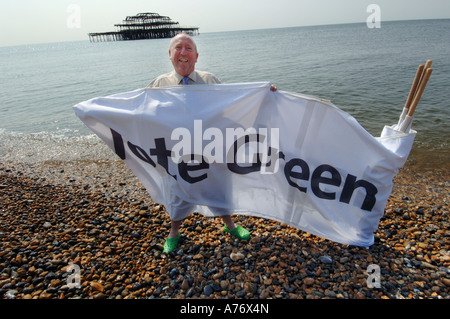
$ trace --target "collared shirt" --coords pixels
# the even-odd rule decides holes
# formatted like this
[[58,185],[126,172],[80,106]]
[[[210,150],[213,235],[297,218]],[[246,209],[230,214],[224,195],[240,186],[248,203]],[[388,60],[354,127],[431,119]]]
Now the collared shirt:
[[[183,77],[174,71],[161,75],[152,81],[146,88],[156,88],[160,87],[173,86],[182,84]],[[215,76],[208,72],[194,70],[189,76],[189,85],[195,84],[199,85],[204,84],[221,84],[220,80]]]

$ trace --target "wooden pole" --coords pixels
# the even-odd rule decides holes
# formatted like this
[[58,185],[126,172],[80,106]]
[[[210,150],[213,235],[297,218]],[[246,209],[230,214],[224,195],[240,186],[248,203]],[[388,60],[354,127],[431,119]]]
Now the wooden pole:
[[424,65],[420,65],[417,70],[415,78],[412,86],[407,100],[405,104],[405,108],[408,110],[416,94],[420,81],[422,77],[423,71],[425,69]]
[[404,108],[399,121],[398,126],[398,130],[405,132],[410,128],[413,118],[414,113],[424,91],[433,70],[431,67],[432,63],[431,59],[427,61],[425,65],[420,65],[418,69],[412,86]]
[[409,109],[408,116],[412,117],[419,102],[421,98],[426,86],[429,79],[433,70],[434,69],[428,68],[425,72],[421,81],[420,85],[413,101]]
[[401,124],[404,120],[409,111],[410,106],[413,100],[420,82],[424,68],[424,65],[419,65],[411,88],[407,99],[404,106],[403,111],[400,117],[398,125],[400,126]]

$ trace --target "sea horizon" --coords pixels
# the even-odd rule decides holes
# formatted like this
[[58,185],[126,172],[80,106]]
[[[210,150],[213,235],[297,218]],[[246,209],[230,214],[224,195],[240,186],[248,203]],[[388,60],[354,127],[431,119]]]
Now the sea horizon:
[[[323,27],[335,26],[344,25],[366,25],[365,21],[360,22],[346,22],[342,23],[320,24],[298,26],[294,26],[272,27],[262,28],[242,29],[234,30],[212,31],[200,32],[199,35],[204,34],[226,33],[239,32],[255,31],[272,30],[287,29],[298,28]],[[86,34],[87,38],[85,39],[61,40],[54,41],[32,42],[28,43],[7,45],[0,45],[0,48],[16,47],[33,45],[46,44],[53,44],[71,42],[87,42],[94,43],[89,40],[88,33]],[[438,18],[434,19],[416,19],[394,20],[383,20],[381,23],[409,22],[422,21],[429,21],[450,20],[450,18]],[[143,41],[158,40],[160,39],[141,39]],[[99,41],[102,42],[117,42],[115,41]],[[125,40],[128,41],[141,41],[141,40]]]

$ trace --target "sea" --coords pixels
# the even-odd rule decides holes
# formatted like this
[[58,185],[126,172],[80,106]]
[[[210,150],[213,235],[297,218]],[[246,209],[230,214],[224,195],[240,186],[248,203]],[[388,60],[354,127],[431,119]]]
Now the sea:
[[[379,136],[384,126],[396,124],[407,98],[418,66],[430,59],[433,63],[433,73],[416,111],[413,126],[418,133],[409,159],[424,170],[438,167],[449,168],[450,112],[450,19],[440,20],[426,20],[381,22],[381,28],[370,28],[364,23],[205,33],[195,37],[199,53],[197,69],[212,72],[224,83],[236,83],[269,81],[281,90],[316,96],[328,100],[352,116],[373,136]],[[168,55],[169,39],[105,42],[90,42],[87,35],[85,41],[50,43],[0,47],[0,162],[44,163],[51,161],[75,161],[89,158],[101,161],[111,159],[115,154],[75,116],[72,105],[92,98],[130,91],[145,87],[156,77],[173,69]]]

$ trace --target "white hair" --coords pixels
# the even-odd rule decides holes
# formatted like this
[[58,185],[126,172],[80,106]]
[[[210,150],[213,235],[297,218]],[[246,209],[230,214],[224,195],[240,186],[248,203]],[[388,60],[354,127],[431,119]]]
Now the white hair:
[[185,37],[190,39],[194,45],[197,52],[197,46],[195,42],[189,34],[185,32],[180,32],[171,39],[170,45],[169,47],[171,51],[172,49],[172,47],[175,40],[180,37]]

